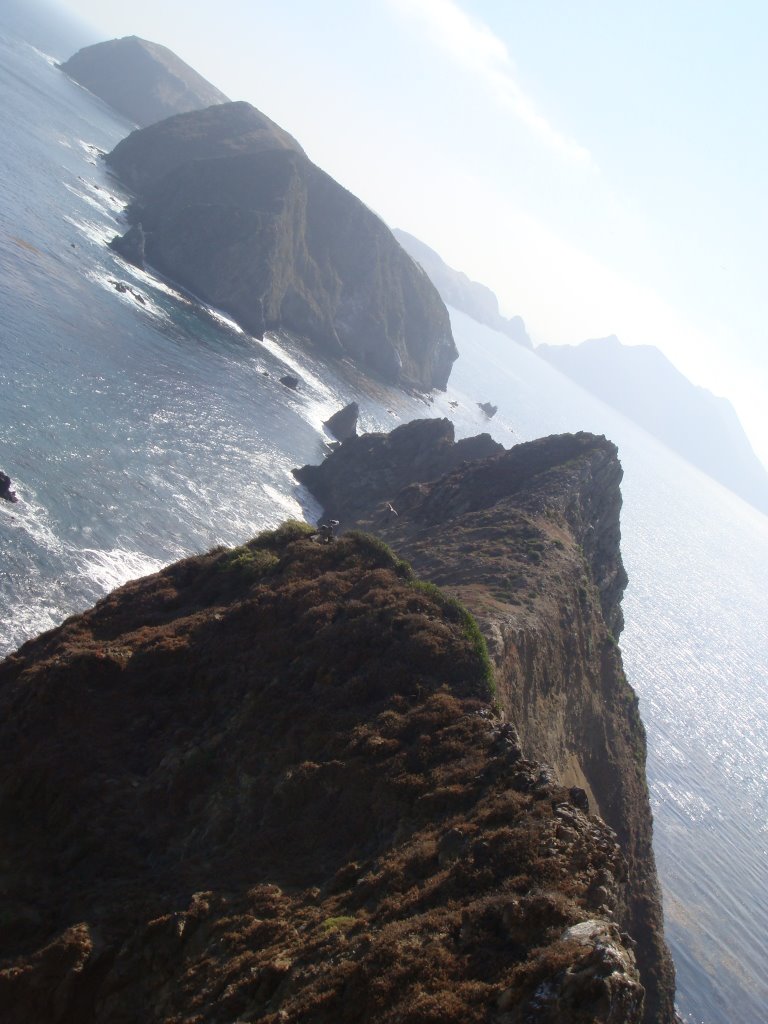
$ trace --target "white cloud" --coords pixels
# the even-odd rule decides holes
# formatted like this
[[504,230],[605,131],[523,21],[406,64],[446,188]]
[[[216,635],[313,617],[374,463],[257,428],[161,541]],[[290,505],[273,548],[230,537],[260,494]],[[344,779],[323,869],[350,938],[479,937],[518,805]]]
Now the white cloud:
[[506,45],[487,25],[469,15],[452,0],[388,0],[389,4],[405,15],[421,24],[435,44],[486,86],[497,102],[511,111],[517,119],[550,148],[571,161],[582,164],[594,164],[591,155],[585,147],[556,129],[537,109],[535,104],[517,82],[513,63]]

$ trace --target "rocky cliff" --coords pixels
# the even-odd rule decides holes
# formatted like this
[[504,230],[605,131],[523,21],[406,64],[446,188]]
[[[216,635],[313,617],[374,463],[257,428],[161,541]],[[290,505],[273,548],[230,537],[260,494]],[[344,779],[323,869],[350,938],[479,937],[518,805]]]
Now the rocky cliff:
[[614,336],[601,339],[593,339],[576,346],[538,346],[536,352],[564,374],[638,424],[681,456],[763,512],[768,514],[768,472],[756,456],[733,407],[729,401],[693,384],[677,370],[660,350],[651,345],[625,346]]
[[505,334],[516,342],[528,348],[533,347],[521,316],[505,317],[500,313],[497,297],[491,289],[480,283],[472,280],[464,273],[449,267],[437,252],[415,237],[400,229],[395,229],[393,233],[402,246],[421,266],[435,285],[446,304],[465,313],[477,321]]
[[663,937],[663,918],[652,847],[652,822],[645,777],[645,738],[635,695],[625,679],[616,641],[622,627],[621,598],[627,580],[619,552],[620,468],[615,447],[603,438],[585,434],[550,437],[503,452],[487,436],[454,443],[452,425],[445,419],[408,424],[387,435],[366,435],[348,440],[322,464],[295,472],[343,528],[362,527],[381,536],[425,578],[443,587],[470,608],[487,640],[496,675],[498,698],[507,720],[518,730],[525,755],[551,764],[561,784],[584,788],[592,808],[615,830],[628,865],[627,875],[604,886],[618,895],[617,922],[636,939],[641,978],[646,990],[646,1021],[673,1021],[674,970]]
[[[93,609],[23,647],[0,666],[0,826],[4,907],[0,922],[0,1003],[4,1024],[168,1024],[259,1020],[267,1024],[407,1021],[411,1024],[638,1024],[644,1002],[631,937],[623,928],[628,865],[611,829],[590,811],[584,790],[557,783],[547,768],[523,755],[516,732],[499,717],[486,647],[467,611],[415,577],[381,542],[362,534],[321,545],[296,523],[238,548],[192,558],[114,592]],[[578,478],[593,463],[586,443],[573,471]],[[562,520],[559,527],[575,560],[575,541]],[[510,706],[508,672],[500,696]],[[589,582],[585,608],[597,600]]]
[[348,357],[375,376],[402,386],[444,389],[457,354],[446,309],[433,285],[399,245],[386,225],[354,196],[313,164],[289,135],[248,104],[236,103],[178,116],[128,136],[106,157],[109,165],[137,196],[129,212],[134,225],[142,224],[145,258],[153,267],[207,301],[232,314],[247,330],[260,337],[267,330],[285,329],[301,337],[332,358]]
[[141,126],[149,125],[172,115],[227,102],[228,98],[165,46],[133,36],[103,42],[82,48],[61,66],[62,70],[125,117]]

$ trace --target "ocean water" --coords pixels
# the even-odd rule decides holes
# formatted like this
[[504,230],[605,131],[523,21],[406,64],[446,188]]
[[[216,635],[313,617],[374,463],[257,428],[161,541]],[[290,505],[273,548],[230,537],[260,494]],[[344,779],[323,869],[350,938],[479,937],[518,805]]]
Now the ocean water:
[[[99,159],[131,128],[54,67],[72,48],[33,47],[38,38],[0,12],[0,129],[4,140],[0,197],[0,469],[10,474],[22,500],[15,506],[0,501],[0,655],[90,604],[113,587],[179,557],[220,543],[235,544],[289,516],[315,517],[320,510],[290,476],[291,467],[323,458],[327,439],[321,421],[353,397],[361,403],[363,428],[382,431],[420,415],[448,415],[461,437],[487,429],[505,445],[562,430],[590,429],[616,440],[625,470],[622,550],[631,581],[624,601],[626,625],[621,644],[629,677],[639,694],[649,741],[649,777],[656,823],[655,845],[665,897],[668,936],[678,969],[678,1004],[685,1019],[706,1024],[763,1024],[768,1018],[768,631],[764,602],[768,565],[768,521],[525,350],[454,311],[452,316],[460,354],[447,393],[427,402],[366,381],[349,366],[327,368],[283,335],[256,341],[225,316],[122,262],[105,244],[121,228],[125,196]],[[277,378],[289,371],[301,376],[299,393],[285,389]],[[500,406],[497,416],[487,421],[476,402],[489,400]]]

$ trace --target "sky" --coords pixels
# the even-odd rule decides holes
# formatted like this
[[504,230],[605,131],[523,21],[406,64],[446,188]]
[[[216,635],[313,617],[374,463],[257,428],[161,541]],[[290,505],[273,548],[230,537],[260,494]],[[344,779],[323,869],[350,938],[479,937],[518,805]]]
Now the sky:
[[768,146],[764,109],[768,92],[768,4],[753,0],[647,0],[640,3],[558,0],[281,0],[59,0],[59,6],[92,24],[94,40],[134,34],[166,45],[232,98],[248,100],[297,137],[309,156],[393,226],[407,230],[437,250],[447,263],[494,288],[504,314],[521,314],[535,343],[570,344],[615,333],[625,344],[656,344],[689,379],[732,401],[759,457],[768,465],[768,291],[766,281]]

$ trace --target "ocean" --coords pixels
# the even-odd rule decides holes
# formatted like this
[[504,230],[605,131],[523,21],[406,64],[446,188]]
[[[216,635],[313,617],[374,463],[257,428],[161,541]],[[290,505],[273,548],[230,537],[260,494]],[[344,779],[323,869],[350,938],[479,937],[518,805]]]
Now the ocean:
[[[71,40],[48,19],[46,41],[0,10],[0,67],[3,188],[0,192],[0,469],[12,476],[21,501],[15,506],[0,501],[0,655],[90,604],[120,583],[217,544],[236,544],[288,517],[316,518],[320,510],[291,477],[291,467],[320,460],[327,450],[322,421],[353,398],[360,403],[362,428],[382,431],[419,416],[449,416],[461,437],[487,430],[506,446],[544,434],[587,428],[616,441],[624,467],[622,549],[630,580],[624,603],[626,626],[621,642],[628,676],[638,693],[649,742],[649,777],[655,820],[655,847],[665,899],[667,933],[678,971],[678,1007],[685,1020],[707,1024],[763,1024],[768,1017],[768,624],[764,603],[768,564],[768,519],[685,463],[631,423],[569,382],[532,353],[452,310],[459,353],[447,392],[425,401],[366,380],[348,366],[327,367],[283,335],[256,341],[225,316],[121,261],[105,243],[123,228],[126,197],[99,158],[132,128],[54,66],[72,52]],[[302,386],[294,393],[278,382],[286,371],[298,374]],[[497,403],[500,412],[489,421],[476,404]]]

